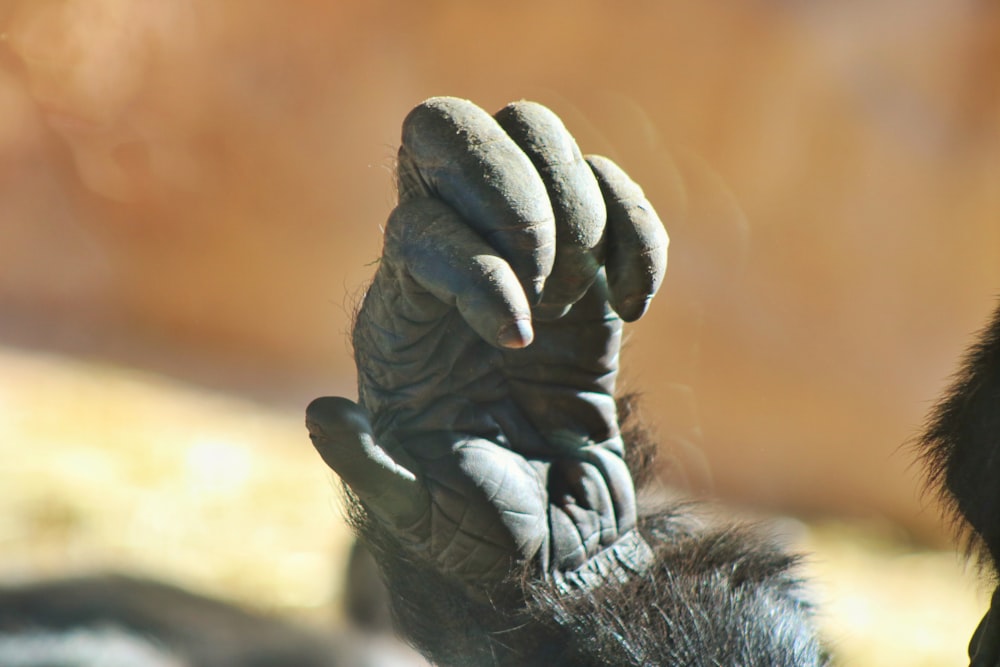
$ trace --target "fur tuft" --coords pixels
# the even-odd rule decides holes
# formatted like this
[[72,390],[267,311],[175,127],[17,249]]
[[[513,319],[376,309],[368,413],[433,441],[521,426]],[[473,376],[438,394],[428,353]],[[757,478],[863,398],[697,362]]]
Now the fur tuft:
[[637,490],[643,488],[657,478],[656,460],[659,449],[657,441],[652,432],[639,417],[639,394],[629,393],[618,397],[616,401],[617,412],[623,440],[626,444],[625,461]]
[[1000,524],[995,519],[1000,513],[1000,424],[1000,307],[967,353],[949,389],[931,414],[918,446],[927,472],[927,487],[943,501],[956,532],[968,555],[977,557],[981,565],[994,571],[1000,559]]
[[587,592],[573,593],[523,574],[485,597],[466,590],[417,558],[376,522],[368,519],[362,505],[348,494],[350,518],[380,563],[393,603],[393,614],[399,629],[427,657],[440,666],[648,667],[656,665],[806,667],[826,665],[827,660],[813,627],[812,611],[797,573],[798,557],[789,554],[768,533],[749,526],[715,526],[697,515],[691,503],[671,505],[642,520],[639,532],[654,551],[655,560],[645,573],[623,582],[613,578]]
[[699,527],[687,505],[645,519],[642,534],[655,549],[655,563],[642,575],[623,584],[614,581],[575,597],[561,596],[552,588],[536,591],[536,598],[550,617],[574,620],[568,626],[572,635],[564,665],[650,666],[655,665],[804,667],[826,665],[827,659],[819,643],[812,622],[812,608],[803,595],[802,583],[796,572],[798,558],[788,554],[762,530],[746,526]]

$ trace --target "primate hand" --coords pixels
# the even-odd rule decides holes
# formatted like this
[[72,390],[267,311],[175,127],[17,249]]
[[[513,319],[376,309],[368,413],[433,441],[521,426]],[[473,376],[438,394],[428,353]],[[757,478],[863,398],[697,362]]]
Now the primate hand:
[[659,286],[666,266],[667,235],[641,190],[609,159],[583,156],[558,118],[543,106],[527,102],[512,103],[493,117],[467,101],[436,97],[415,108],[404,121],[398,168],[399,203],[387,221],[382,259],[356,320],[353,337],[359,376],[359,406],[343,398],[319,398],[308,407],[307,422],[312,441],[327,464],[342,477],[371,519],[386,528],[414,557],[474,588],[497,583],[527,563],[543,576],[571,586],[586,586],[591,576],[640,566],[646,547],[634,529],[636,514],[633,483],[625,463],[614,398],[622,323],[639,318]]

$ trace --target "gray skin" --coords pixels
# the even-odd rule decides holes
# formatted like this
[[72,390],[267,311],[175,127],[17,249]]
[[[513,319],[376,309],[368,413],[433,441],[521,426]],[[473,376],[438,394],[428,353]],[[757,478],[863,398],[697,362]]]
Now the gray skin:
[[640,318],[660,285],[666,268],[667,234],[641,189],[607,158],[583,156],[559,119],[545,107],[529,102],[513,103],[492,117],[468,101],[434,97],[415,108],[404,121],[398,168],[399,202],[386,224],[382,259],[356,320],[353,337],[359,376],[359,400],[317,398],[307,409],[307,428],[322,459],[344,480],[372,520],[381,523],[418,559],[465,586],[472,595],[483,594],[524,570],[563,587],[585,588],[607,576],[643,569],[649,550],[636,530],[635,490],[625,462],[614,397],[623,322]]

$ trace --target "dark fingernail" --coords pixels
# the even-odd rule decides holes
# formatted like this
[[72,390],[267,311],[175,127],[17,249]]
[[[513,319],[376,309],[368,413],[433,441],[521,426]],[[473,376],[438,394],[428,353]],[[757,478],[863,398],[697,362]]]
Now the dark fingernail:
[[653,297],[646,295],[627,298],[623,301],[617,310],[620,317],[627,322],[632,322],[640,318],[646,311]]
[[503,347],[513,349],[520,349],[529,345],[533,339],[533,333],[530,320],[526,319],[517,319],[512,323],[502,328],[497,337],[497,342]]
[[543,294],[545,283],[545,278],[537,278],[532,283],[530,292],[526,295],[528,298],[530,304],[537,304],[541,299]]
[[315,422],[307,419],[305,425],[310,436],[311,437],[327,437],[321,426]]

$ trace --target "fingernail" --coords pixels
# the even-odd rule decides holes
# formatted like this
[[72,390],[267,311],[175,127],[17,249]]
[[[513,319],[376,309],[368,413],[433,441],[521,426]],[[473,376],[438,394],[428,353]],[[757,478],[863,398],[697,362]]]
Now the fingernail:
[[518,319],[502,328],[497,337],[498,344],[505,348],[514,349],[520,349],[529,345],[533,339],[533,331],[529,319]]
[[627,298],[623,301],[618,311],[619,316],[626,322],[632,322],[638,319],[645,313],[652,298],[653,297],[644,295]]
[[305,424],[310,438],[328,438],[327,434],[321,426],[315,422],[307,420]]
[[540,302],[543,294],[545,283],[545,278],[538,278],[532,281],[531,292],[525,296],[527,296],[530,303],[534,305]]

